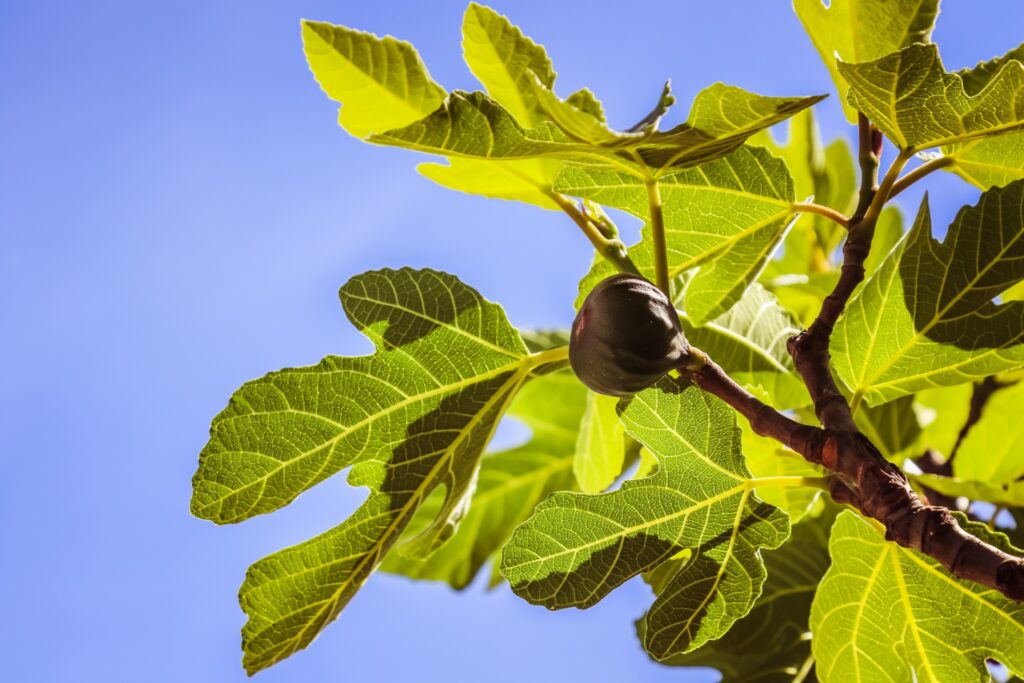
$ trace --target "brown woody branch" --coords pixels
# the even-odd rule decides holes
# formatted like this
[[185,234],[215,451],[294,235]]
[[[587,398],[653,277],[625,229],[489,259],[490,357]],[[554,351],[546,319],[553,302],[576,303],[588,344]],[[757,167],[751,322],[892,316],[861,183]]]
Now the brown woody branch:
[[887,539],[906,547],[915,549],[937,560],[954,576],[970,580],[994,589],[1013,600],[1024,600],[1024,560],[1012,556],[964,531],[946,508],[922,504],[899,468],[885,460],[874,445],[860,432],[817,427],[799,423],[763,403],[737,384],[716,364],[696,349],[692,349],[694,358],[679,370],[702,389],[717,396],[747,418],[756,433],[782,442],[810,462],[823,466],[836,474],[829,489],[836,502],[850,505],[884,525]]
[[813,463],[820,464],[835,474],[829,492],[837,502],[851,506],[884,525],[887,539],[930,556],[959,578],[971,580],[997,590],[1012,600],[1024,600],[1024,559],[1016,558],[962,530],[946,507],[923,504],[901,470],[886,459],[855,425],[849,403],[840,390],[831,372],[829,347],[832,331],[854,290],[864,280],[864,263],[869,253],[876,219],[909,156],[901,152],[879,187],[877,171],[882,143],[881,133],[862,115],[859,121],[859,157],[862,175],[859,203],[849,222],[849,233],[843,250],[844,260],[838,282],[808,329],[789,340],[787,347],[807,387],[822,427],[800,424],[761,402],[740,386],[699,350],[694,349],[689,362],[679,370],[704,390],[719,397],[744,416],[758,434],[778,440]]

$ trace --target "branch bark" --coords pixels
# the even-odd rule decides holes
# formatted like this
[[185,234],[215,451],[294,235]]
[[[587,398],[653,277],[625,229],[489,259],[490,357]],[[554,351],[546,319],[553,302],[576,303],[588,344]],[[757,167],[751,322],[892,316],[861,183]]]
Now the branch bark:
[[864,280],[864,262],[868,255],[878,215],[910,155],[901,152],[879,186],[877,179],[882,135],[862,114],[859,120],[859,157],[862,174],[859,203],[850,221],[840,278],[810,327],[789,340],[787,347],[808,389],[822,428],[799,423],[763,403],[737,384],[703,352],[691,348],[691,359],[679,370],[704,390],[717,396],[747,418],[756,433],[776,439],[804,457],[834,473],[829,492],[837,502],[850,505],[884,525],[886,539],[931,556],[955,576],[995,589],[1012,600],[1024,601],[1024,560],[1010,555],[962,530],[947,508],[923,503],[918,497],[902,471],[887,460],[854,423],[851,408],[831,372],[829,347],[832,331],[854,290]]
[[702,389],[720,398],[744,416],[758,434],[775,439],[800,454],[808,461],[822,466],[834,473],[829,492],[836,502],[853,506],[863,514],[880,522],[886,528],[886,538],[902,546],[915,549],[935,559],[953,575],[997,590],[1010,599],[1024,601],[1024,559],[1014,557],[964,531],[947,508],[925,504],[919,499],[901,470],[886,460],[872,443],[859,432],[816,427],[799,423],[763,403],[740,386],[706,355],[691,346],[691,360],[679,370]]

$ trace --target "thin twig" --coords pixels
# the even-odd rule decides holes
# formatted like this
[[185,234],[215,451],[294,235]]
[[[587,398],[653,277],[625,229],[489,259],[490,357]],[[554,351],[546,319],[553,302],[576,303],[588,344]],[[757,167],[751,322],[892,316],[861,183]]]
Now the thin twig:
[[797,212],[813,213],[827,218],[845,228],[849,225],[849,218],[840,212],[827,206],[808,202],[796,202],[791,205],[792,211]]
[[909,187],[927,175],[936,170],[954,165],[954,160],[950,157],[943,156],[929,161],[919,166],[902,177],[893,185],[889,195],[890,199],[896,196]]
[[862,514],[879,522],[884,526],[887,538],[902,546],[915,549],[937,560],[954,576],[973,581],[994,589],[1011,599],[1024,601],[1024,559],[1014,557],[964,531],[946,508],[922,503],[899,468],[885,460],[871,442],[859,432],[824,429],[799,423],[763,403],[735,382],[703,352],[691,347],[690,360],[678,370],[702,389],[724,401],[747,419],[755,433],[777,440],[800,454],[809,462],[823,466],[835,474],[829,480],[829,492],[835,501],[856,507]]

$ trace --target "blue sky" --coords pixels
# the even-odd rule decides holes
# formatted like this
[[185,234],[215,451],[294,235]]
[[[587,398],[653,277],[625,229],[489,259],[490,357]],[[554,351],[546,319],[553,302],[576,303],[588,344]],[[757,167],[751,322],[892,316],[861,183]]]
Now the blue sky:
[[[459,55],[462,2],[128,2],[0,2],[0,261],[4,367],[0,384],[0,428],[4,474],[0,482],[3,679],[15,681],[241,681],[237,593],[246,567],[261,556],[319,533],[346,517],[363,496],[337,476],[277,513],[229,528],[189,517],[190,480],[211,419],[241,382],[280,367],[313,363],[326,354],[365,354],[369,345],[344,320],[335,292],[348,277],[368,269],[409,264],[449,270],[505,307],[513,323],[525,327],[568,325],[575,286],[589,259],[588,245],[564,217],[529,207],[452,193],[415,174],[415,154],[360,144],[335,126],[335,109],[312,80],[300,51],[300,16],[401,36],[417,45],[435,79],[448,88],[476,88]],[[464,593],[378,574],[310,649],[260,676],[258,680],[523,680],[660,681],[691,679],[647,661],[632,635],[632,622],[652,599],[646,587],[633,581],[587,612],[551,612],[523,603],[504,588],[488,595],[477,585]],[[772,96],[832,92],[828,76],[787,3],[746,2],[654,2],[625,6],[619,2],[494,2],[550,50],[562,95],[587,84],[603,99],[612,124],[628,126],[648,110],[668,76],[680,102],[669,123],[682,120],[694,93],[718,79]],[[1023,41],[1024,4],[993,1],[946,3],[935,36],[948,67],[962,67],[1006,51]],[[929,179],[936,225],[942,226],[978,194],[950,175]],[[849,134],[834,97],[819,107],[826,137]],[[921,196],[916,189],[900,199],[913,207]]]

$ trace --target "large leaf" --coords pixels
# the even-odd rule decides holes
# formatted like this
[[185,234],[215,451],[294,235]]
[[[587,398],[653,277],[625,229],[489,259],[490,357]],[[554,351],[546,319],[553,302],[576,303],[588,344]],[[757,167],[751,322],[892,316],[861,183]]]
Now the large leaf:
[[680,553],[690,550],[694,558],[668,582],[648,613],[645,647],[659,659],[690,650],[725,633],[734,621],[748,612],[766,576],[758,549],[778,547],[789,534],[787,515],[757,499],[752,492],[751,481],[740,451],[740,436],[731,409],[695,388],[667,379],[623,403],[622,416],[628,432],[656,455],[660,466],[650,478],[626,481],[618,491],[596,495],[558,492],[538,506],[533,516],[517,528],[502,554],[502,572],[519,596],[550,608],[589,607],[627,579],[652,569]]
[[641,177],[722,157],[741,145],[750,135],[781,121],[818,101],[820,97],[788,98],[763,97],[729,85],[715,84],[698,94],[688,121],[666,132],[654,130],[606,145],[593,144],[573,137],[551,122],[545,121],[531,128],[525,128],[496,100],[482,93],[452,92],[435,112],[410,125],[370,136],[372,142],[436,154],[484,159],[523,159],[556,158],[571,163],[612,167]]
[[[502,104],[521,125],[527,128],[540,124],[547,118],[534,95],[533,81],[538,78],[545,89],[553,87],[555,76],[550,60],[543,48],[527,37],[504,16],[485,6],[471,2],[465,13],[462,26],[462,43],[464,57],[469,67],[493,99]],[[450,189],[497,198],[522,201],[550,209],[558,208],[548,195],[560,164],[553,159],[496,160],[455,157],[447,165],[428,163],[419,165],[418,169],[423,175]]]
[[[832,564],[815,596],[811,614],[812,646],[819,678],[826,683],[873,681],[990,681],[984,660],[994,658],[1019,674],[1024,672],[1024,604],[1013,602],[996,591],[953,577],[933,559],[885,540],[876,524],[846,510],[835,521],[830,544]],[[1005,536],[959,516],[961,526],[985,541],[1017,555],[1021,552],[1010,547]]]
[[351,279],[340,292],[348,318],[377,345],[375,355],[353,358],[328,357],[317,366],[279,371],[244,385],[215,419],[194,480],[193,514],[222,523],[235,522],[285,506],[305,489],[353,464],[349,482],[372,489],[369,497],[347,521],[316,538],[260,560],[250,568],[239,599],[250,619],[243,630],[244,664],[251,673],[274,663],[311,643],[320,629],[334,618],[372,572],[430,493],[442,485],[446,492],[433,520],[408,546],[409,553],[427,553],[453,534],[473,492],[480,455],[509,401],[531,372],[548,361],[564,358],[564,353],[548,352],[531,356],[499,307],[449,275],[428,270],[373,271]]
[[[813,596],[829,564],[828,547],[829,533],[835,517],[835,510],[830,506],[818,516],[794,525],[791,536],[782,547],[764,555],[767,577],[761,595],[748,615],[736,623],[726,635],[695,651],[670,658],[663,663],[675,666],[708,666],[719,670],[722,675],[721,683],[808,683],[815,680],[809,628],[809,617]],[[643,620],[637,624],[643,638]]]
[[[482,459],[476,489],[468,512],[453,537],[422,561],[399,553],[389,553],[382,566],[383,570],[416,578],[444,581],[458,590],[467,586],[487,560],[492,559],[517,524],[526,519],[540,500],[555,491],[575,488],[572,470],[575,448],[574,434],[583,413],[586,390],[569,371],[561,371],[532,380],[519,392],[508,409],[508,415],[521,421],[532,431],[531,439],[521,446],[487,455]],[[415,537],[436,518],[444,499],[441,491],[435,491],[419,509],[403,536]]]
[[[784,163],[761,148],[742,147],[726,157],[663,176],[659,182],[663,207],[669,274],[671,278],[700,266],[691,279],[683,307],[694,324],[700,325],[719,316],[735,304],[758,275],[784,234],[793,213],[793,185]],[[566,168],[556,183],[556,191],[579,196],[647,218],[649,213],[647,192],[643,181],[628,173],[602,169]],[[639,243],[630,249],[630,255],[643,274],[654,280],[654,256],[649,225]],[[599,262],[581,285],[581,295],[611,272],[607,264]]]
[[1004,133],[1024,127],[1024,64],[1016,60],[1003,61],[994,75],[987,75],[985,87],[974,93],[967,91],[962,74],[945,72],[936,45],[915,44],[875,61],[854,64],[840,61],[837,68],[851,86],[849,102],[869,118],[902,149],[916,151]]
[[987,191],[976,206],[963,208],[957,215],[942,244],[932,238],[928,206],[925,198],[914,226],[877,271],[855,294],[833,337],[833,355],[838,374],[854,394],[876,404],[934,386],[948,386],[971,381],[987,375],[1024,366],[1024,302],[993,303],[993,298],[1024,278],[1024,180]]
[[368,135],[407,125],[434,111],[445,98],[445,90],[433,81],[413,46],[389,36],[381,38],[370,33],[326,23],[304,20],[301,25],[304,48],[309,66],[321,87],[329,97],[343,105],[339,112],[339,124],[352,135],[363,138]]
[[847,117],[852,123],[857,121],[857,111],[847,101],[848,84],[837,68],[837,57],[847,62],[864,62],[878,59],[909,45],[929,42],[938,10],[939,0],[831,0],[827,6],[820,0],[794,0],[794,8],[832,77],[839,93]]

